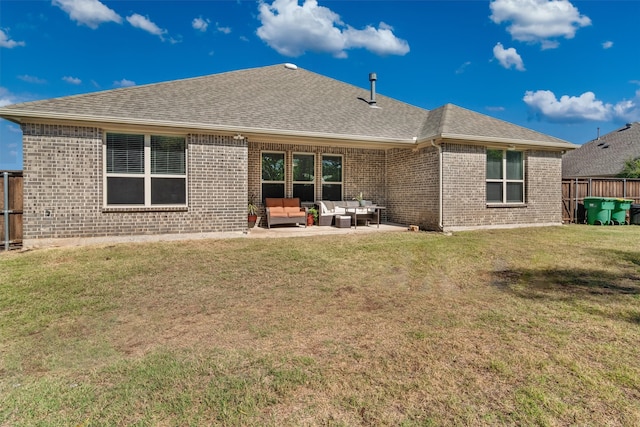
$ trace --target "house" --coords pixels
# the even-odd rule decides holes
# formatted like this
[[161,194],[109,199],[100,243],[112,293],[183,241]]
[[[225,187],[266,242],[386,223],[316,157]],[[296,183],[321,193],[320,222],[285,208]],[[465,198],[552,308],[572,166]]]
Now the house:
[[626,161],[640,158],[640,122],[626,124],[625,126],[586,143],[575,150],[567,153],[563,157],[563,178],[605,178],[618,176],[622,171]]
[[24,246],[52,245],[58,239],[96,240],[121,236],[247,233],[247,199],[254,194],[260,202],[266,197],[296,196],[311,206],[316,200],[350,200],[358,193],[384,207],[388,222],[417,225],[430,230],[455,230],[491,227],[561,225],[561,155],[574,144],[449,104],[430,111],[375,93],[376,74],[370,74],[365,90],[285,63],[206,76],[12,105],[0,108],[0,116],[19,124],[23,133],[24,183]]

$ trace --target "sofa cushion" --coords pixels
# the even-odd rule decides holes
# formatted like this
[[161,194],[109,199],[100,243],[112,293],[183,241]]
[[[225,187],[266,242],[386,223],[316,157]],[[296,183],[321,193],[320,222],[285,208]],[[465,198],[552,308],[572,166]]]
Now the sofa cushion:
[[268,208],[271,215],[278,214],[286,213],[285,210],[285,208],[281,206],[273,206]]
[[304,216],[304,212],[301,211],[299,207],[288,207],[286,206],[282,208],[284,212],[290,215],[291,217],[291,214],[297,215],[301,215],[300,214]]
[[283,205],[282,198],[265,198],[265,206],[268,207],[274,207],[278,206],[282,207]]
[[300,206],[300,199],[298,198],[285,198],[283,199],[282,200],[282,206],[287,207],[295,207],[299,208]]
[[320,203],[323,203],[326,208],[327,213],[328,212],[332,212],[334,208],[334,202],[330,201],[324,201]]

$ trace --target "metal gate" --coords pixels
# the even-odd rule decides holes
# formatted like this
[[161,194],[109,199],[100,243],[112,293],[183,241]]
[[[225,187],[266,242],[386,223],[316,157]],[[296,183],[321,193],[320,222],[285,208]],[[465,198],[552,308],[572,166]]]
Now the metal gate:
[[21,247],[23,238],[23,173],[20,171],[2,171],[0,175],[0,240],[2,244],[1,250],[8,250]]

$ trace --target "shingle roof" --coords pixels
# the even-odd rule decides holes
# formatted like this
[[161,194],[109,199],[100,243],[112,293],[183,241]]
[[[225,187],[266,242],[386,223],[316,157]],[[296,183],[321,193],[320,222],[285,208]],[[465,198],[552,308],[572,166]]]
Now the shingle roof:
[[499,141],[516,140],[531,145],[539,144],[567,149],[573,145],[564,141],[449,104],[431,112],[382,95],[376,95],[377,108],[373,108],[367,101],[370,96],[369,90],[344,83],[300,68],[292,69],[282,64],[206,76],[12,105],[0,109],[0,117],[18,121],[24,118],[39,118],[93,122],[170,126],[202,130],[269,134],[348,139],[367,141],[413,143],[449,135],[476,140],[493,138]]
[[616,176],[622,171],[625,161],[640,157],[640,122],[635,122],[593,140],[568,153],[563,156],[563,177],[599,177]]
[[429,111],[429,118],[423,125],[419,139],[430,139],[436,136],[455,139],[496,140],[508,139],[515,143],[522,142],[527,143],[536,142],[544,144],[568,144],[566,141],[513,124],[481,114],[451,104],[447,104],[439,108]]

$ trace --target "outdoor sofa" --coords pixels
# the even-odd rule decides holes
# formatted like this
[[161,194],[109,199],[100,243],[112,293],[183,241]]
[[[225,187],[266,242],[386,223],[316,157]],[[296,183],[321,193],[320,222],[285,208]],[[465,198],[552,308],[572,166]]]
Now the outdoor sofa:
[[348,215],[347,210],[357,209],[356,210],[358,220],[372,220],[376,218],[376,214],[375,211],[367,207],[372,205],[372,201],[363,201],[365,206],[360,206],[360,202],[356,200],[350,201],[321,201],[317,201],[316,204],[318,207],[318,226],[329,226],[333,224],[336,216]]
[[269,229],[272,225],[281,224],[303,224],[306,228],[307,222],[307,214],[308,212],[306,207],[301,207],[299,198],[265,198],[265,204],[267,223]]

